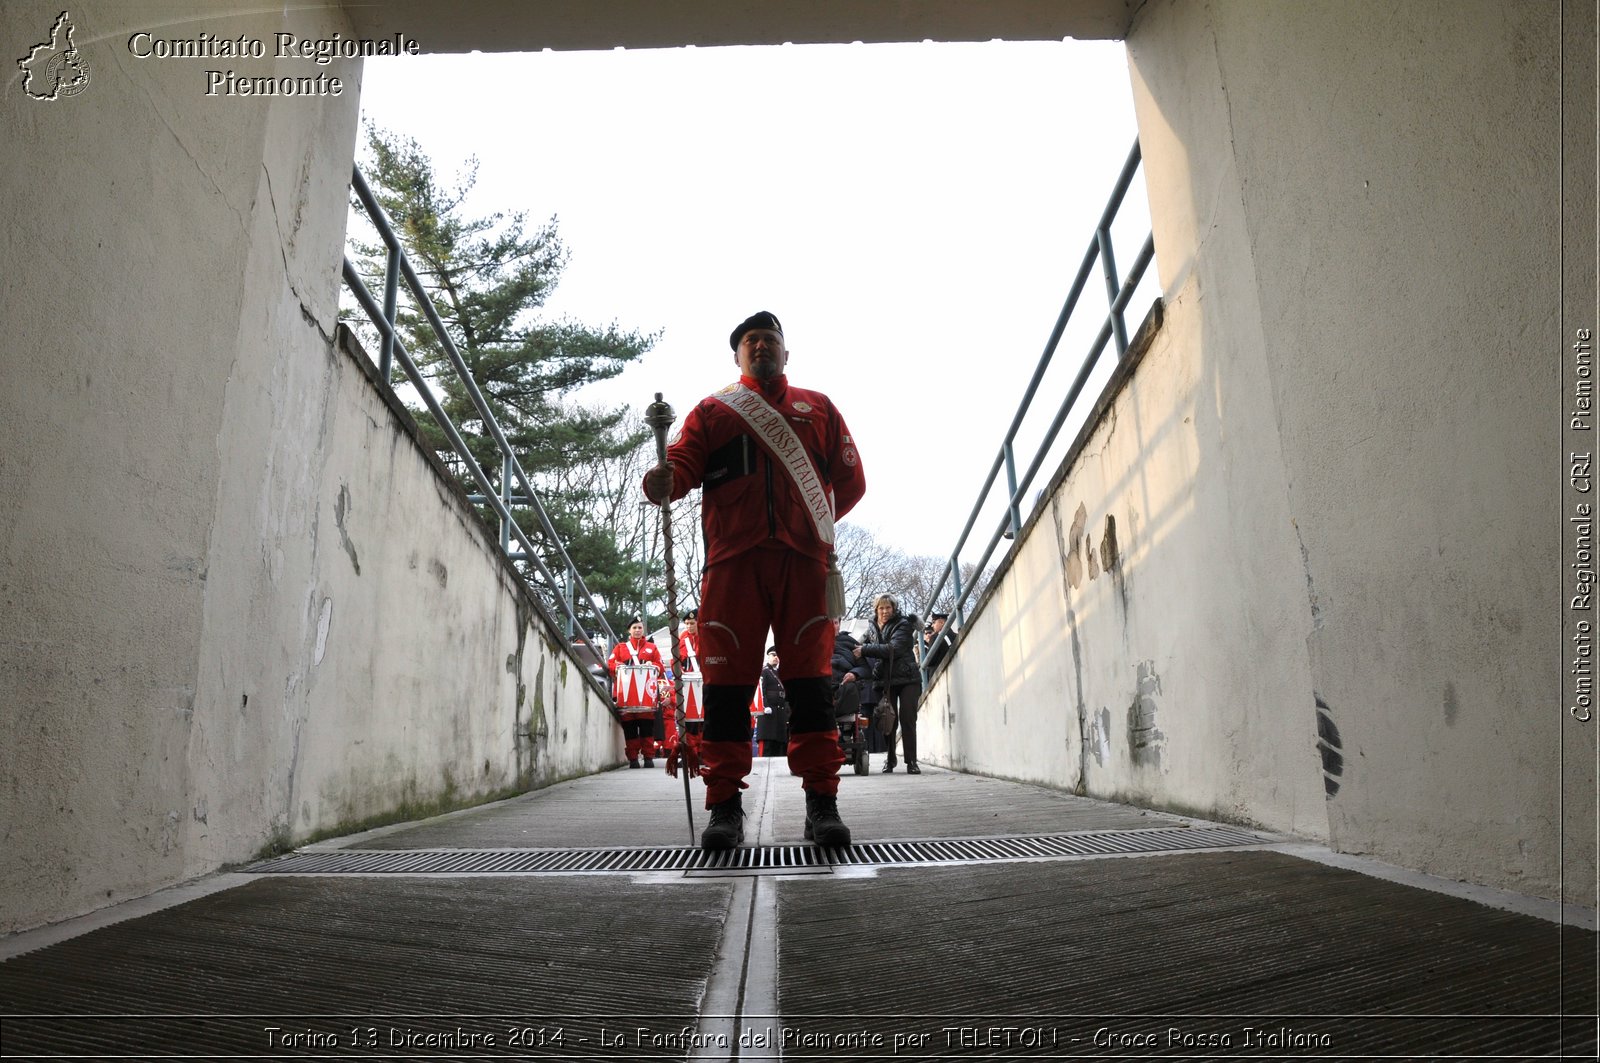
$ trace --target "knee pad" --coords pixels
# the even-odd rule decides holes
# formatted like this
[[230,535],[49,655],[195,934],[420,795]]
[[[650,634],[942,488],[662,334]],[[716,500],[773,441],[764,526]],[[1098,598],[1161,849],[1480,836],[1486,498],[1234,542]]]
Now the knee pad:
[[751,735],[750,705],[754,695],[755,685],[708,685],[702,691],[705,720],[704,737],[706,741],[750,741]]
[[835,720],[828,677],[803,677],[784,682],[788,694],[791,712],[789,727],[791,734],[811,733],[835,729]]

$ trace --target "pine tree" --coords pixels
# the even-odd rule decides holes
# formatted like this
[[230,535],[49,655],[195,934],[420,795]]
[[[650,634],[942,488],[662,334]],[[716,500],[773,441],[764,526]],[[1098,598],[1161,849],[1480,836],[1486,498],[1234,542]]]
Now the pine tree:
[[[369,127],[363,171],[454,344],[594,597],[606,614],[625,614],[629,590],[639,585],[641,563],[603,527],[588,519],[600,500],[590,485],[599,478],[572,475],[571,471],[621,462],[644,443],[648,431],[624,408],[587,408],[565,398],[579,386],[613,377],[650,348],[659,336],[539,317],[538,312],[554,290],[569,259],[554,217],[541,226],[529,226],[525,212],[471,215],[464,204],[477,179],[477,161],[471,158],[455,184],[442,182],[430,158],[413,139]],[[404,345],[480,467],[497,484],[503,472],[499,447],[449,360],[444,346],[414,299],[402,298],[396,324]],[[424,410],[414,411],[424,438],[471,493],[481,490],[439,424]],[[351,237],[352,248],[370,290],[380,291],[385,252],[380,242]],[[529,509],[513,511],[558,577],[561,569]],[[392,383],[404,394],[405,376],[397,365]]]

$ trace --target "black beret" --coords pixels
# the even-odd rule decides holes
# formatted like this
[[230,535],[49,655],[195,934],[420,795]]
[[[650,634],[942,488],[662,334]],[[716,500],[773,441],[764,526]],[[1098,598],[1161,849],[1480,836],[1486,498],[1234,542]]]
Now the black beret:
[[776,646],[769,646],[766,651],[767,654],[777,654],[778,650]]
[[684,613],[682,619],[686,620],[693,619],[697,619],[698,613],[698,609],[691,609]]
[[753,329],[767,329],[777,332],[780,336],[784,333],[781,324],[775,315],[767,311],[760,311],[747,318],[734,329],[730,336],[730,347],[736,351],[744,334]]
[[643,624],[642,618],[635,616],[630,619],[628,626],[630,627],[635,624]]

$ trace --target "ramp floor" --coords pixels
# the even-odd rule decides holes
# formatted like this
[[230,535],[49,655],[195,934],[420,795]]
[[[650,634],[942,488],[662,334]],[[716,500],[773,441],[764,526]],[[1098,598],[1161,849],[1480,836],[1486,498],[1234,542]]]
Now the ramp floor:
[[[850,853],[819,851],[802,842],[803,795],[781,760],[759,760],[746,795],[747,845],[741,867],[719,865],[690,848],[681,784],[658,771],[611,771],[479,809],[315,846],[227,877],[213,893],[95,929],[16,935],[0,954],[0,1053],[6,1059],[524,1058],[528,1059],[1183,1058],[1536,1058],[1595,1054],[1595,931],[1304,858],[1305,846],[1265,834],[1075,797],[1045,788],[943,772],[874,774],[845,777],[839,804],[859,843]],[[618,859],[633,853],[672,853],[671,869]]]

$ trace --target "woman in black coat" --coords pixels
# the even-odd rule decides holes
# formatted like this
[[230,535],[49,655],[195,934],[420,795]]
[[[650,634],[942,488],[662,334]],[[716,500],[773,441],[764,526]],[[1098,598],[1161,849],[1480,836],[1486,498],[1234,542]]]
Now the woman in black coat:
[[[897,602],[890,594],[878,596],[874,604],[875,618],[857,652],[858,656],[872,661],[875,675],[880,690],[886,690],[896,707],[897,721],[908,774],[921,774],[917,758],[916,720],[921,690],[921,676],[914,648],[920,636],[914,621],[900,612]],[[896,765],[893,733],[889,737],[889,750],[884,772],[892,772]]]

